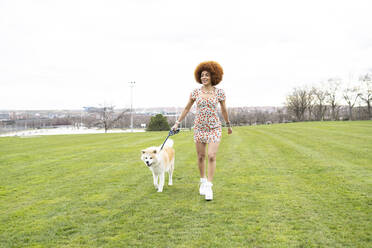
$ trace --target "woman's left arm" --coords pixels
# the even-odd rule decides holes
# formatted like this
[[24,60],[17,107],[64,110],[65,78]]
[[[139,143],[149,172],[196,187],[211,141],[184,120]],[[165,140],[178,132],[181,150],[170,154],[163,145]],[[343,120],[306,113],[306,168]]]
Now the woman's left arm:
[[226,105],[226,104],[225,100],[223,100],[221,101],[220,102],[222,115],[228,127],[228,134],[231,134],[232,132],[231,124],[230,123],[227,110]]

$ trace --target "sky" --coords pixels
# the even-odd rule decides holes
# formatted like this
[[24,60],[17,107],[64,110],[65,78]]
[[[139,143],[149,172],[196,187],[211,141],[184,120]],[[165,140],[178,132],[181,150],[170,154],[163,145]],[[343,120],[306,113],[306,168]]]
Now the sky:
[[331,77],[348,78],[357,76],[372,69],[372,48],[371,15],[372,1],[351,0],[273,1],[168,0],[121,0],[117,1],[73,0],[56,1],[0,0],[0,109],[28,110],[47,109],[80,109],[86,106],[112,105],[116,108],[129,108],[131,103],[130,82],[136,82],[133,91],[133,108],[164,107],[185,107],[192,90],[201,86],[194,80],[194,70],[200,62],[210,60],[219,62],[224,70],[223,80],[217,87],[225,90],[227,107],[250,106],[283,106],[286,96],[295,87],[312,84],[320,84]]

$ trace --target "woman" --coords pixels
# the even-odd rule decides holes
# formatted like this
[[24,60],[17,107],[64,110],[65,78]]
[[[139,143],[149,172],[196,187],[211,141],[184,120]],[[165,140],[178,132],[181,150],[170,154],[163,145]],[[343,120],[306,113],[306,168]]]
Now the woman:
[[[191,94],[187,105],[181,115],[172,128],[173,130],[177,129],[179,124],[185,117],[190,110],[195,101],[197,105],[197,115],[194,122],[194,141],[196,145],[196,149],[198,158],[198,163],[200,174],[200,183],[199,194],[204,195],[206,200],[213,200],[212,182],[216,166],[216,156],[221,138],[222,132],[221,123],[219,120],[217,111],[218,103],[220,103],[222,115],[228,127],[228,134],[232,133],[225,102],[225,92],[221,89],[214,87],[222,81],[223,69],[217,62],[211,61],[207,61],[199,64],[195,70],[194,75],[197,82],[202,84],[202,88],[194,89]],[[208,143],[208,177],[206,177],[206,168],[205,164],[207,145]]]

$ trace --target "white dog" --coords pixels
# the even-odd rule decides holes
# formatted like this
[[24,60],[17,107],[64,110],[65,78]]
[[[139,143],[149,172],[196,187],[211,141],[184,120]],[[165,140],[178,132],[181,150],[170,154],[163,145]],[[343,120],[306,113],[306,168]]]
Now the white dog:
[[146,149],[142,150],[142,154],[141,158],[147,166],[152,172],[154,185],[158,192],[162,192],[164,184],[165,178],[165,172],[168,172],[169,178],[168,185],[172,185],[172,176],[174,168],[175,152],[173,148],[173,140],[168,139],[164,146],[162,150],[159,149],[162,147],[150,147]]

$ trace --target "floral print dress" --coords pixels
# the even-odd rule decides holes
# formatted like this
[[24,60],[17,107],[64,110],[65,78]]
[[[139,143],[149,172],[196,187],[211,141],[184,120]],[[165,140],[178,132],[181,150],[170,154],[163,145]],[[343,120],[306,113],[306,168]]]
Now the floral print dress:
[[218,116],[218,102],[225,100],[225,94],[224,90],[215,88],[213,94],[208,98],[202,98],[202,94],[201,89],[197,89],[193,90],[190,97],[196,101],[197,109],[197,114],[194,123],[194,142],[201,143],[216,143],[220,142],[222,133],[221,123]]

